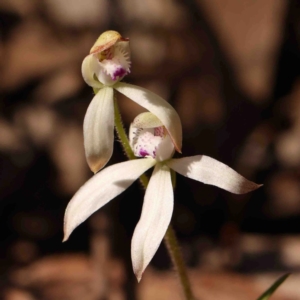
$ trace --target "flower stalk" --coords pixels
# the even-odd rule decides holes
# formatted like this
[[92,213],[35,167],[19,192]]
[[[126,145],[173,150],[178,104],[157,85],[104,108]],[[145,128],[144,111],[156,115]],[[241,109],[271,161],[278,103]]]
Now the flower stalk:
[[[169,225],[164,238],[164,241],[168,250],[171,259],[180,281],[185,299],[186,300],[195,300],[192,293],[191,286],[187,274],[186,268],[179,245],[173,229],[171,225]],[[136,158],[130,146],[129,141],[124,128],[121,116],[118,105],[116,99],[114,99],[115,128],[116,131],[125,153],[129,160],[136,159]],[[139,179],[144,189],[146,189],[148,185],[149,181],[148,177],[144,174],[139,177]],[[173,189],[175,185],[175,172],[172,172],[172,177]]]
[[183,291],[186,300],[194,300],[194,299],[186,269],[186,266],[183,259],[181,250],[180,249],[175,233],[171,225],[169,225],[164,238],[164,241],[166,245],[173,264],[176,272],[177,272]]
[[[117,102],[116,98],[114,96],[114,105],[115,125],[115,129],[118,136],[119,140],[121,143],[124,151],[128,159],[131,160],[136,159],[136,158],[130,145],[129,142],[126,132],[124,128],[122,119]],[[144,174],[139,177],[139,179],[144,189],[146,189],[149,182],[149,181],[148,177]]]
[[123,149],[126,155],[130,160],[135,159],[135,156],[131,147],[124,128],[123,123],[119,109],[117,102],[116,97],[114,97],[114,105],[115,125],[115,129],[119,139],[123,147]]

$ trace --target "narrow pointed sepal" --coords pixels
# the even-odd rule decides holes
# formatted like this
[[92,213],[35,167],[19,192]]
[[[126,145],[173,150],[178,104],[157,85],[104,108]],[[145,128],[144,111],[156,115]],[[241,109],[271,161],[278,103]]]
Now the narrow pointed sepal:
[[141,217],[135,229],[132,240],[131,247],[131,253],[133,266],[133,270],[139,282],[145,269],[148,265],[156,252],[165,234],[172,217],[173,207],[173,192],[171,180],[170,169],[166,166],[158,163],[155,167],[146,191],[143,205]]
[[248,180],[226,165],[210,157],[202,155],[198,155],[196,156],[188,157],[177,159],[172,159],[166,162],[167,165],[174,170],[182,175],[195,180],[208,184],[213,185],[235,194],[242,194],[247,193],[256,189],[260,187],[260,185]]
[[182,142],[182,127],[181,122],[179,116],[173,107],[165,100],[159,96],[152,92],[148,90],[141,87],[121,82],[118,83],[113,86],[117,91],[123,94],[155,115],[161,122],[168,132],[175,147],[178,152],[181,152]]
[[110,166],[95,175],[83,185],[73,197],[67,206],[64,219],[64,241],[67,240],[74,229],[96,211],[125,190],[141,175],[147,170],[153,166],[156,162],[153,158],[146,159],[132,160]]
[[83,128],[84,130],[84,143],[86,158],[90,169],[95,173],[105,166],[109,160],[113,152],[114,130],[114,114],[113,93],[113,89],[110,87],[104,87],[95,95],[88,108],[85,116]]

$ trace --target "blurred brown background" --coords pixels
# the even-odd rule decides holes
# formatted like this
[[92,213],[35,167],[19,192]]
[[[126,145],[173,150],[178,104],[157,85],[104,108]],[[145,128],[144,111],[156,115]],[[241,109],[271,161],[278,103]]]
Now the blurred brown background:
[[[172,271],[166,250],[162,245],[147,270],[141,283],[137,285],[132,271],[130,259],[130,240],[141,210],[143,191],[137,183],[78,228],[67,243],[61,244],[64,209],[75,191],[92,175],[85,161],[83,149],[82,124],[86,109],[93,96],[92,90],[82,81],[80,68],[82,60],[99,34],[108,29],[116,30],[131,40],[132,58],[132,71],[125,81],[148,88],[168,100],[178,111],[182,119],[184,133],[183,156],[202,154],[211,156],[229,165],[248,178],[265,186],[259,190],[246,196],[235,196],[215,188],[178,176],[173,223],[189,266],[193,287],[198,299],[255,299],[280,275],[287,271],[295,273],[278,291],[273,299],[300,299],[300,159],[300,30],[300,1],[272,0],[125,0],[0,0],[0,206],[0,278],[1,300],[65,300],[180,299],[180,288]],[[127,126],[142,109],[119,94],[119,102]],[[111,164],[125,159],[117,140]]]

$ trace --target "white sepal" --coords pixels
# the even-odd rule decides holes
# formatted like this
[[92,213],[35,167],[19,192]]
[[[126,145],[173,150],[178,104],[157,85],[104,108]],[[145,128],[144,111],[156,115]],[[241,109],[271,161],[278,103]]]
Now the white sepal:
[[82,74],[83,78],[88,85],[95,88],[102,88],[103,86],[104,85],[94,78],[94,74],[95,76],[99,71],[99,65],[98,60],[96,56],[92,54],[91,54],[87,56],[83,59],[81,71],[82,69]]
[[147,188],[144,200],[141,217],[135,229],[132,240],[131,250],[133,269],[138,281],[140,281],[143,273],[145,269],[150,262],[157,250],[163,238],[170,223],[173,211],[173,192],[171,180],[170,171],[168,167],[158,163],[155,167]]
[[127,161],[107,167],[102,171],[95,175],[83,185],[73,197],[69,203],[66,209],[64,221],[64,241],[67,240],[74,229],[83,222],[96,211],[125,190],[141,175],[155,164],[155,160],[150,158],[148,159],[143,159]]
[[161,122],[168,132],[175,147],[177,151],[181,152],[182,140],[182,128],[180,119],[177,113],[173,107],[169,103],[159,96],[152,92],[146,89],[133,85],[121,82],[114,84],[115,89],[141,106],[145,108],[156,116]]
[[167,134],[168,135],[164,136],[162,140],[157,147],[156,151],[156,155],[155,159],[158,161],[164,161],[172,157],[175,151],[174,146],[174,145],[171,140],[169,135]]
[[174,170],[182,175],[195,180],[208,184],[213,185],[235,194],[242,194],[247,193],[256,189],[262,186],[248,180],[226,165],[210,157],[202,155],[198,155],[196,156],[188,157],[177,159],[172,159],[166,162],[167,165]]
[[114,114],[113,93],[113,89],[110,87],[102,87],[94,97],[89,106],[86,113],[83,126],[84,132],[84,143],[86,158],[90,169],[95,173],[105,166],[109,160],[113,152],[114,132]]

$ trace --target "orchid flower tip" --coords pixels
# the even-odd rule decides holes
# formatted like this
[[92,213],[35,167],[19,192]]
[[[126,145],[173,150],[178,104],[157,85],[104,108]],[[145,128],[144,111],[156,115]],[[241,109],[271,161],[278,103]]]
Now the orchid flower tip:
[[263,186],[263,184],[257,184],[253,182],[250,182],[250,185],[242,192],[239,194],[245,194],[256,190]]
[[174,146],[175,148],[178,153],[182,154],[182,150],[181,147],[182,149],[181,145],[179,148],[178,145],[174,144]]
[[70,236],[64,235],[62,242],[63,243],[67,241],[69,237]]
[[142,274],[138,273],[135,274],[138,282],[139,284],[142,278]]

